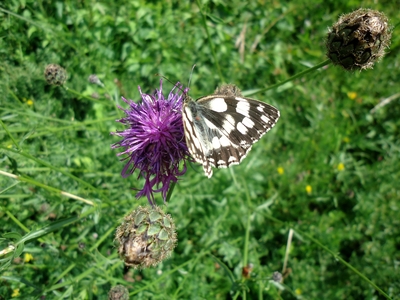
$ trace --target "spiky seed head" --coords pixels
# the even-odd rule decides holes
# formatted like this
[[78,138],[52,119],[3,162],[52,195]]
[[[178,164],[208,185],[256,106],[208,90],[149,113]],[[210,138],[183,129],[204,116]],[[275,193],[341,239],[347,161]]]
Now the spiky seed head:
[[222,84],[221,86],[217,87],[214,93],[216,95],[223,95],[233,97],[243,97],[241,93],[241,91],[236,85],[232,84]]
[[361,8],[351,13],[343,15],[338,20],[328,32],[326,44],[327,50],[327,55],[333,64],[342,66],[345,70],[362,70],[372,68],[375,62],[379,61],[385,55],[385,49],[390,45],[391,31],[387,17],[381,12],[374,10]]
[[127,266],[131,266],[135,268],[145,268],[156,265],[165,259],[170,256],[177,243],[177,236],[173,220],[170,215],[164,213],[158,206],[148,207],[139,207],[125,217],[123,222],[117,229],[115,239],[118,244],[118,251],[120,256],[124,261]]
[[48,83],[52,85],[62,85],[66,82],[67,78],[67,75],[66,70],[59,65],[55,64],[50,64],[46,66],[44,73],[45,78],[47,82]]
[[108,295],[108,300],[129,300],[129,292],[127,288],[125,286],[121,285],[117,285],[113,287],[112,287],[109,292]]

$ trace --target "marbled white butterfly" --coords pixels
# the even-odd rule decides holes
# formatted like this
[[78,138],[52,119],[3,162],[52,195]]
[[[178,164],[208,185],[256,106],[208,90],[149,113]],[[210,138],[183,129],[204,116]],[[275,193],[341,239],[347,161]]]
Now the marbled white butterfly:
[[252,145],[256,142],[275,125],[278,120],[280,115],[279,110],[272,106],[257,100],[243,97],[239,89],[234,85],[224,85],[217,89],[213,95],[205,96],[200,98],[195,101],[186,94],[182,111],[184,128],[184,132],[188,149],[195,161],[202,164],[206,176],[209,178],[213,175],[212,167],[223,168],[238,164],[243,160],[251,149]]

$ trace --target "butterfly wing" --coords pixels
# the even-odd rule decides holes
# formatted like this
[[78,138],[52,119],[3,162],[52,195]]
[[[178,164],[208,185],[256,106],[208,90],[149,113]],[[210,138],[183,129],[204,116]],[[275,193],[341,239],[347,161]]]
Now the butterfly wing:
[[200,98],[195,102],[192,99],[184,103],[183,115],[186,141],[191,154],[196,161],[202,164],[206,175],[210,178],[212,175],[212,170],[211,166],[218,168],[225,168],[239,163],[244,159],[254,143],[258,140],[275,125],[280,115],[278,110],[274,107],[254,99],[222,95],[213,95]]

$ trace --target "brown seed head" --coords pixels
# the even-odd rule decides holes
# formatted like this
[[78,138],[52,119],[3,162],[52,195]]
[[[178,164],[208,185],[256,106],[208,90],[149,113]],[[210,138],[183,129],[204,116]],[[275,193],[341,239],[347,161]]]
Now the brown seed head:
[[340,17],[337,23],[333,25],[332,29],[328,32],[326,44],[327,50],[327,55],[335,65],[339,65],[348,70],[360,70],[372,68],[375,62],[379,61],[385,55],[385,49],[390,45],[391,31],[387,17],[381,12],[369,9],[359,9],[351,13],[347,14]]
[[222,95],[232,97],[243,97],[241,93],[241,91],[236,85],[232,84],[224,84],[218,87],[217,87],[214,93],[214,95]]
[[60,66],[56,64],[50,64],[46,66],[44,73],[45,78],[47,82],[48,83],[52,85],[62,85],[66,82],[67,76],[66,70]]

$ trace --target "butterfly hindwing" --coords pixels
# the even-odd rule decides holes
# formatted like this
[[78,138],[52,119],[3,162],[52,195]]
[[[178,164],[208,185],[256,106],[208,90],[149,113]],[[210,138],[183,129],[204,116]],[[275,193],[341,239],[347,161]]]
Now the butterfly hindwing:
[[195,160],[203,165],[206,176],[212,177],[212,170],[211,166],[218,168],[224,168],[234,164],[238,164],[244,159],[254,143],[258,140],[275,125],[279,117],[279,112],[276,108],[272,106],[254,99],[246,98],[233,95],[211,95],[200,98],[195,102],[187,95],[183,108],[183,117],[186,141],[189,151]]

